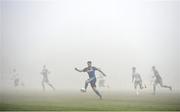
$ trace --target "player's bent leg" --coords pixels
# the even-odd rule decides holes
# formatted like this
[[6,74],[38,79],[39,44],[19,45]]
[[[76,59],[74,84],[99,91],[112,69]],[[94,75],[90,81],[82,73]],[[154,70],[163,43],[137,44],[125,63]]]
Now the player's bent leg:
[[101,100],[102,98],[102,96],[96,88],[97,87],[92,87],[93,91],[100,97]]
[[84,88],[81,88],[80,91],[82,92],[86,92],[88,85],[90,81],[88,78],[85,82]]
[[156,87],[157,83],[154,83],[153,86],[153,93],[155,96],[156,92]]
[[170,86],[164,85],[161,81],[160,86],[164,88],[170,88],[168,89],[172,90],[172,87]]
[[138,83],[134,82],[134,87],[135,91],[137,88],[137,84]]
[[91,86],[93,90],[100,98],[101,100],[102,98],[102,96],[96,88],[96,79],[94,79],[90,81]]
[[139,83],[140,89],[143,89],[144,88],[142,84],[142,82]]
[[139,93],[138,94],[138,89],[137,88],[138,84],[135,80],[134,85],[134,87],[137,97]]
[[[137,97],[139,94],[139,88],[140,88],[141,90],[141,86],[139,81],[135,81],[134,86]],[[139,87],[138,89],[138,85]]]
[[89,79],[85,81],[85,88],[84,86],[85,90],[86,90],[88,86],[89,82]]
[[55,90],[55,89],[51,83],[50,85],[49,81],[47,84],[54,90]]
[[[141,88],[142,90],[142,86],[140,82],[137,83],[136,91],[136,95],[139,96],[140,90]],[[139,85],[139,89],[138,87]]]
[[45,87],[44,82],[43,80],[41,84],[42,84],[43,91],[45,91]]

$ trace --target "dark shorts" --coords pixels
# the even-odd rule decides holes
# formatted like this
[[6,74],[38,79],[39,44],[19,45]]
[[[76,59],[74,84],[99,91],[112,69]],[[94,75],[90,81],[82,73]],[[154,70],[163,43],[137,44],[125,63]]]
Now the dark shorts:
[[94,79],[90,81],[91,87],[96,87],[96,78],[94,78]]
[[155,83],[154,81],[155,85],[159,84],[162,85],[163,83],[162,79],[155,79]]

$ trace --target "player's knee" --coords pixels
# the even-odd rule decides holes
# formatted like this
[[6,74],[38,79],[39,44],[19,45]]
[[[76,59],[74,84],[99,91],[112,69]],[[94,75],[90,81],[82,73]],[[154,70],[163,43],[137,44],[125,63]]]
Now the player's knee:
[[162,84],[159,85],[162,87],[164,87],[164,85]]
[[96,87],[91,85],[92,89],[96,89]]
[[135,89],[138,87],[135,85],[134,88]]
[[88,84],[90,82],[87,80],[86,79],[85,84]]

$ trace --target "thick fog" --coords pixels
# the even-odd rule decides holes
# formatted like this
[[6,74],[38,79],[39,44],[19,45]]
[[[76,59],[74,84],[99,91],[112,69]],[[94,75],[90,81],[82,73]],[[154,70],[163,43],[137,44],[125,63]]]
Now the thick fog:
[[[73,69],[76,67],[81,69],[87,66],[86,62],[91,60],[93,65],[99,68],[107,74],[106,80],[110,87],[109,89],[121,91],[126,90],[133,90],[132,75],[132,68],[133,66],[137,67],[137,72],[141,74],[143,80],[148,86],[148,90],[152,90],[152,85],[150,84],[153,74],[151,67],[155,65],[163,79],[164,83],[172,86],[176,91],[180,90],[180,2],[177,0],[1,0],[1,30],[0,47],[1,63],[0,67],[1,73],[1,88],[13,89],[12,72],[15,68],[20,78],[24,83],[24,89],[35,90],[42,90],[41,84],[42,76],[40,73],[44,64],[45,64],[50,72],[49,77],[50,82],[54,85],[57,90],[78,90],[84,86],[84,82],[88,77],[87,73],[79,73]],[[97,72],[98,77],[101,74]]]

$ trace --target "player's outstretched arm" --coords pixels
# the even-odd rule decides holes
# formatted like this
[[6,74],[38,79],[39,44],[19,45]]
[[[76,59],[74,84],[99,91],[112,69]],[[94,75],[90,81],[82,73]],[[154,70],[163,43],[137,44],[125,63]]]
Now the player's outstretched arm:
[[96,68],[96,70],[100,72],[103,76],[106,76],[106,74],[102,71],[100,69]]
[[74,69],[79,72],[83,72],[84,71],[77,68]]

